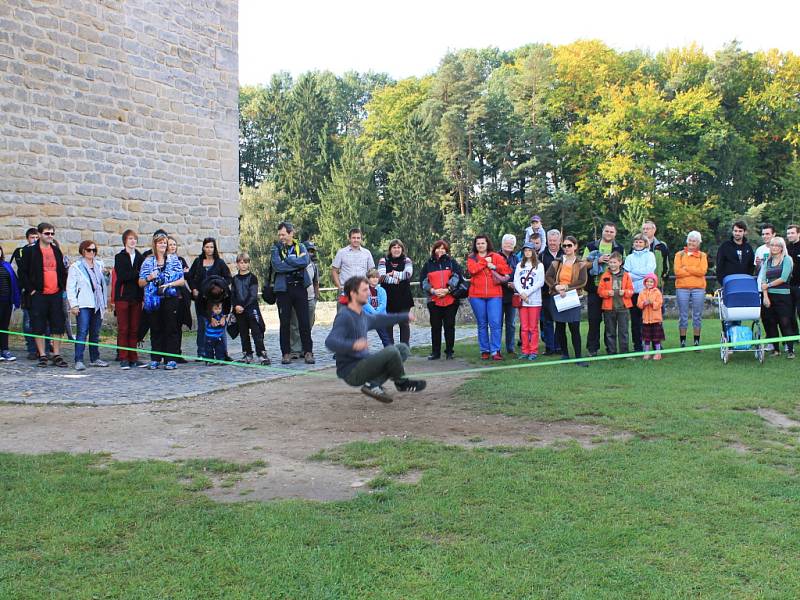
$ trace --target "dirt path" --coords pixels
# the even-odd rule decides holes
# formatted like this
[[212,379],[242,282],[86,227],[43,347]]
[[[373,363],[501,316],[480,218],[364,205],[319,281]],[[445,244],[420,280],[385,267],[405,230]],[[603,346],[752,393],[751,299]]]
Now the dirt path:
[[[599,427],[568,422],[546,423],[502,416],[474,414],[453,405],[452,397],[464,377],[456,376],[431,379],[428,390],[418,394],[396,394],[394,404],[382,405],[338,381],[298,377],[252,385],[210,395],[155,404],[100,407],[75,407],[0,405],[0,451],[20,453],[71,452],[110,452],[115,459],[157,459],[218,458],[236,462],[266,460],[268,469],[246,474],[236,486],[212,490],[211,495],[220,500],[264,500],[276,498],[338,499],[351,497],[376,473],[305,460],[315,452],[349,442],[417,438],[470,447],[505,445],[545,446],[563,440],[575,440],[587,448],[595,444],[598,437],[615,437]],[[411,359],[411,371],[418,373],[430,366],[423,360]],[[465,364],[441,361],[436,367],[464,368]]]

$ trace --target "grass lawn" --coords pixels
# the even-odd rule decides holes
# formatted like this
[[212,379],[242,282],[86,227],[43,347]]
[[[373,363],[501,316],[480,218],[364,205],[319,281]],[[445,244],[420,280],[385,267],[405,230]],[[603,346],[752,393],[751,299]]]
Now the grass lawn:
[[[233,466],[211,461],[171,464],[160,462],[114,462],[103,456],[0,456],[0,598],[603,598],[800,598],[800,478],[799,431],[774,429],[752,411],[765,406],[800,419],[795,383],[799,364],[780,358],[759,365],[751,354],[738,354],[724,367],[716,351],[670,355],[661,363],[627,360],[593,363],[588,369],[558,365],[486,373],[465,383],[460,401],[469,409],[551,421],[566,419],[633,433],[633,438],[585,450],[573,443],[554,448],[460,449],[422,441],[355,443],[322,455],[352,466],[380,466],[386,475],[373,481],[374,493],[347,502],[319,503],[294,501],[221,505],[192,492],[207,472],[235,473]],[[424,475],[417,485],[393,483],[390,475],[421,469]],[[704,343],[719,341],[716,322],[707,322]],[[475,345],[460,344],[458,356],[477,355]],[[674,323],[667,323],[668,342],[675,343]]]

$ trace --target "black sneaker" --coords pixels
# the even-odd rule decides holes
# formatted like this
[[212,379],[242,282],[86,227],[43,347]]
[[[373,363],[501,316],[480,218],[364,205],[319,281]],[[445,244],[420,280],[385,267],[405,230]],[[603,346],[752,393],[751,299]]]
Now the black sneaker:
[[395,381],[395,385],[397,390],[401,392],[420,392],[426,388],[426,382],[423,380],[401,379]]
[[379,385],[375,385],[367,383],[361,387],[361,392],[366,395],[380,402],[387,404],[393,402],[393,398]]
[[440,354],[438,353],[433,353],[429,355],[428,354],[427,360],[439,360],[440,358]]

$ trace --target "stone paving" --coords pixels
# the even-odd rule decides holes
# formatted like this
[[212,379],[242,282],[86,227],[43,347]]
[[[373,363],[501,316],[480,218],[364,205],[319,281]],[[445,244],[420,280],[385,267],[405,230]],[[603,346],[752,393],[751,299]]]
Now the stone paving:
[[[48,367],[44,369],[37,367],[35,362],[27,360],[21,338],[12,336],[12,350],[19,360],[12,362],[0,362],[0,403],[17,403],[47,405],[88,405],[101,406],[145,403],[204,395],[211,392],[229,390],[242,385],[318,371],[334,365],[333,357],[323,344],[330,327],[320,325],[314,327],[312,334],[315,351],[316,365],[305,365],[301,359],[289,365],[280,365],[280,352],[277,330],[268,330],[266,337],[267,350],[273,362],[272,368],[245,366],[213,366],[192,362],[180,366],[176,371],[137,369],[121,370],[115,361],[107,368],[89,368],[81,373],[73,369],[72,344],[67,345],[62,354],[70,364],[69,368]],[[411,346],[430,345],[430,328],[411,326]],[[475,327],[456,327],[456,339],[460,340],[475,336]],[[195,355],[195,337],[184,336],[183,351],[185,355]],[[229,341],[229,354],[235,359],[241,356],[241,347],[238,339]],[[371,351],[378,351],[382,347],[376,333],[370,332]],[[113,356],[113,350],[102,348],[100,357],[110,361]],[[314,375],[321,377],[336,377],[331,371]],[[140,360],[149,356],[141,353]]]

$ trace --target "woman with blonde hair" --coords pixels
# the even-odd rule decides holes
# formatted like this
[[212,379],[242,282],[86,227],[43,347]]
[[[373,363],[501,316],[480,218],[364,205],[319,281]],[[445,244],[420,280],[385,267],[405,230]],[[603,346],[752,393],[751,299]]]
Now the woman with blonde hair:
[[168,238],[166,234],[158,233],[152,240],[152,254],[143,261],[139,275],[139,286],[145,289],[144,310],[149,312],[149,318],[152,354],[149,369],[157,370],[163,360],[166,370],[173,370],[178,367],[174,357],[180,353],[178,308],[179,304],[179,289],[185,285],[183,267],[177,255],[168,253]]
[[692,231],[687,235],[685,248],[675,254],[674,265],[676,293],[679,312],[679,331],[681,347],[685,347],[688,322],[689,309],[691,304],[694,342],[695,347],[700,345],[702,318],[705,300],[706,284],[705,276],[708,270],[708,264],[707,255],[699,249],[702,241],[701,234],[697,231]]
[[[779,328],[782,336],[792,336],[797,335],[797,322],[794,315],[793,305],[790,292],[789,281],[793,268],[793,260],[788,254],[786,244],[783,238],[776,236],[769,241],[769,257],[762,262],[758,278],[762,292],[763,299],[761,315],[767,335],[771,338],[778,337]],[[794,341],[787,341],[787,359],[795,358]],[[774,344],[773,357],[780,356],[780,344]]]

